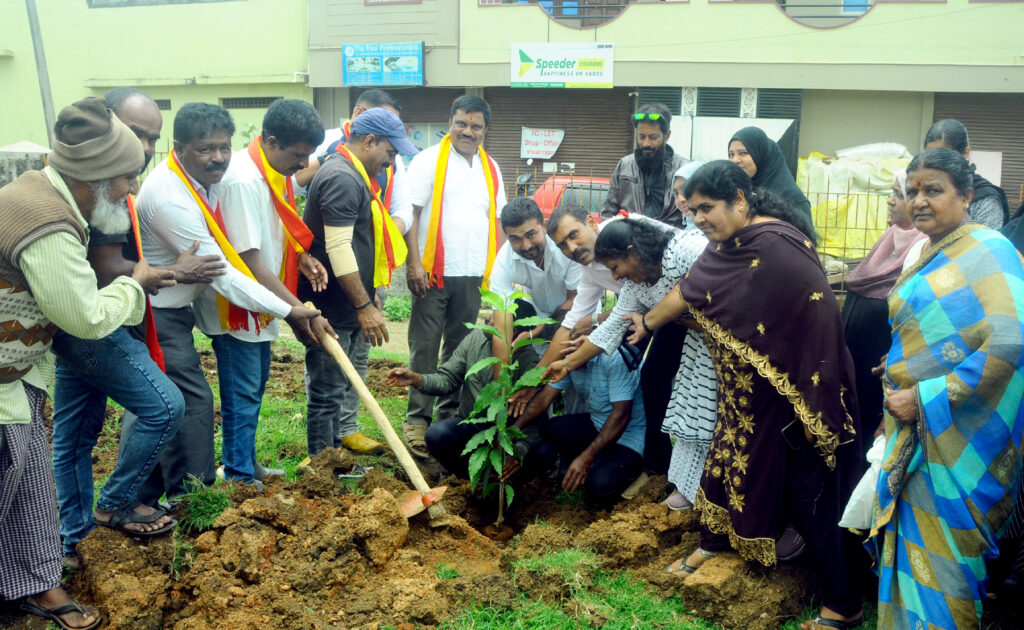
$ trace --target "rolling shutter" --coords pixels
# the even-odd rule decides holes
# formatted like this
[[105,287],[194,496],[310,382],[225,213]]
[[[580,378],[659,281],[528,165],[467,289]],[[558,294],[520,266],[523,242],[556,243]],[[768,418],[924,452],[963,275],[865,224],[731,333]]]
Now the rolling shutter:
[[520,156],[521,127],[565,129],[565,137],[551,161],[575,163],[574,176],[609,178],[618,161],[633,150],[633,129],[630,118],[634,110],[629,88],[594,89],[520,89],[497,87],[485,89],[485,98],[492,108],[492,121],[485,140],[485,147],[499,164],[506,185],[515,182],[517,174],[536,171],[533,183],[543,182],[549,175],[542,172],[542,160],[535,160],[529,168]]
[[[1020,143],[1024,135],[1024,94],[935,93],[933,121],[950,118],[960,121],[967,129],[972,149],[984,151],[998,151],[1002,153],[1002,187],[1009,198],[1012,213],[1021,202],[1021,188],[1024,183],[1024,144]],[[916,152],[921,147],[910,147],[911,152]]]

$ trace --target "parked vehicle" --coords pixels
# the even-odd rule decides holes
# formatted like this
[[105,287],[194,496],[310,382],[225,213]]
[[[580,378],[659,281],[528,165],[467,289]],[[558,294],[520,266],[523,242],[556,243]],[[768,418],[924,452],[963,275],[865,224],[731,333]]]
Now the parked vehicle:
[[531,196],[538,204],[546,218],[550,216],[551,212],[561,204],[570,202],[581,205],[595,213],[600,213],[609,189],[610,180],[606,178],[601,178],[567,175],[556,175],[550,177],[537,187]]

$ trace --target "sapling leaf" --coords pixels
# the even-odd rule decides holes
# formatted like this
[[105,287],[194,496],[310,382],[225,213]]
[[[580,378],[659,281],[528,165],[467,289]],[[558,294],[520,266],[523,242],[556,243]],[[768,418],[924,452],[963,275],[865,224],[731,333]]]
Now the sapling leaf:
[[536,386],[541,382],[543,375],[547,368],[544,366],[537,366],[527,371],[518,379],[513,387],[513,391],[517,390],[524,387],[532,387]]
[[497,310],[507,310],[505,301],[501,295],[495,292],[481,288],[481,301]]
[[505,492],[506,506],[507,508],[511,505],[514,495],[514,487],[510,484],[506,484]]
[[530,296],[524,292],[518,290],[514,290],[508,297],[510,303],[514,303],[515,300],[524,299],[530,298]]
[[472,365],[465,373],[465,379],[495,364],[502,362],[501,359],[492,356],[481,359]]
[[508,428],[506,431],[497,434],[498,442],[503,451],[509,455],[514,455],[515,451],[513,447],[513,443],[508,434]]
[[520,428],[513,425],[507,428],[507,434],[511,439],[516,440],[525,439],[526,435]]
[[518,349],[529,345],[546,343],[548,340],[541,338],[525,338],[517,340],[513,343],[512,347],[513,351],[518,350]]
[[489,449],[489,457],[492,468],[496,471],[499,476],[502,474],[504,458],[500,450]]
[[491,491],[492,491],[500,484],[497,482],[486,483],[482,492],[482,496],[485,497],[489,495]]
[[466,323],[466,327],[472,329],[480,330],[503,339],[503,336],[499,330],[499,329],[492,325],[488,324]]
[[461,455],[466,455],[473,451],[483,443],[491,441],[495,435],[497,429],[496,425],[486,429],[483,429],[471,437],[467,443]]
[[516,327],[535,327],[541,325],[554,324],[558,323],[557,320],[547,317],[535,316],[531,316],[515,320],[512,324]]
[[498,381],[491,381],[482,388],[474,404],[474,409],[471,417],[479,417],[483,412],[496,398],[503,399],[501,385]]
[[488,454],[493,451],[486,445],[482,445],[470,455],[468,466],[468,470],[471,482],[471,488],[475,490],[476,485],[480,479],[480,474],[488,460]]

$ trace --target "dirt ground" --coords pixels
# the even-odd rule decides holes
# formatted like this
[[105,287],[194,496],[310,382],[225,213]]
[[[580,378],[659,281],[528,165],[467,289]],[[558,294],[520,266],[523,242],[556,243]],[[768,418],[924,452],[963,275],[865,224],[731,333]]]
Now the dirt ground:
[[[796,563],[768,572],[753,570],[732,553],[711,560],[685,584],[662,568],[697,546],[698,524],[694,513],[674,512],[659,503],[669,491],[664,477],[653,477],[636,498],[608,510],[593,510],[556,493],[554,485],[538,479],[520,490],[506,520],[519,535],[509,543],[498,544],[479,533],[493,518],[494,498],[481,501],[472,495],[468,482],[449,477],[443,502],[449,514],[445,527],[433,528],[426,512],[406,521],[394,499],[408,489],[406,484],[376,468],[355,484],[341,482],[336,475],[350,471],[356,460],[347,452],[330,449],[319,455],[297,482],[271,481],[261,493],[238,486],[231,495],[231,505],[207,531],[144,540],[97,528],[78,546],[86,568],[69,578],[69,591],[81,601],[99,606],[106,618],[104,628],[131,630],[201,630],[246,628],[371,629],[387,626],[403,630],[432,627],[472,604],[510,605],[517,589],[535,597],[570,606],[569,587],[563,580],[510,569],[516,561],[575,547],[594,550],[598,570],[630,572],[661,596],[679,595],[694,614],[726,628],[768,630],[801,613],[814,590],[807,570]],[[275,353],[271,386],[287,393],[302,387],[302,357]],[[0,628],[44,630],[45,621],[20,615],[10,604],[0,610]],[[96,458],[97,474],[113,465],[117,436],[103,436]],[[368,381],[376,389],[390,362],[372,361]],[[997,609],[1004,619],[994,619],[986,628],[1024,627]],[[436,468],[427,467],[428,481],[436,483]],[[458,574],[439,576],[441,563]],[[587,617],[598,626],[601,618]]]

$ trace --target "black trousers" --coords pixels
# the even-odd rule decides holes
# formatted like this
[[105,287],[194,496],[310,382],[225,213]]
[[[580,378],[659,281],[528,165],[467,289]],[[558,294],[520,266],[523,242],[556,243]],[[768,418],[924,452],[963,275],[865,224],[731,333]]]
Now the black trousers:
[[[584,496],[587,501],[599,505],[608,505],[618,501],[622,492],[643,472],[643,458],[633,450],[618,443],[614,443],[605,447],[594,459],[584,485]],[[593,441],[598,435],[589,414],[574,414],[554,417],[548,420],[544,429],[544,440],[549,443],[556,449],[561,460],[560,472],[564,473],[573,460],[581,454]]]
[[671,455],[671,444],[669,436],[661,430],[672,391],[674,378],[679,368],[681,354],[687,331],[685,327],[671,323],[657,330],[653,335],[646,358],[641,368],[641,382],[646,420],[646,434],[643,460],[645,469],[655,474],[667,474]]
[[872,436],[882,419],[883,388],[879,377],[871,375],[871,370],[879,364],[881,357],[887,353],[891,345],[891,335],[888,319],[888,305],[886,300],[864,297],[852,291],[848,291],[844,301],[843,314],[846,342],[854,363],[856,391],[859,413],[855,419],[857,433],[862,436],[862,457],[865,457],[873,442]]

